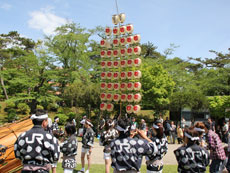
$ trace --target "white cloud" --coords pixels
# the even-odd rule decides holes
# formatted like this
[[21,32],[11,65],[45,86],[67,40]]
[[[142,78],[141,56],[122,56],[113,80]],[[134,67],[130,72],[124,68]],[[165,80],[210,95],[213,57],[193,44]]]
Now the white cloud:
[[11,5],[7,3],[2,3],[4,4],[0,4],[0,8],[6,10],[12,9],[11,8],[12,6]]
[[49,7],[45,9],[41,9],[40,11],[34,11],[30,13],[31,18],[28,22],[30,28],[41,30],[42,30],[44,34],[49,35],[53,34],[55,29],[59,26],[60,26],[69,22],[64,18],[58,16],[54,14],[55,13],[51,11],[52,9],[53,8]]

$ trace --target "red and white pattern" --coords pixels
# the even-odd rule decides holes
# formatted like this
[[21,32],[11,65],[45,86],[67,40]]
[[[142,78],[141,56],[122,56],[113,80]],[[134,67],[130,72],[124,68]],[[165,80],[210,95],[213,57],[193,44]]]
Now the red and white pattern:
[[113,66],[112,61],[107,61],[106,67],[107,66],[108,68],[112,68]]
[[120,86],[121,91],[126,91],[127,87],[127,83],[121,83]]
[[127,95],[126,94],[122,94],[121,96],[121,100],[122,102],[126,102],[127,98]]
[[113,83],[107,83],[107,88],[108,90],[112,90],[113,88]]
[[127,55],[131,56],[133,53],[133,49],[134,48],[130,47],[128,48],[127,49]]
[[105,50],[101,50],[100,55],[102,58],[106,57],[107,53]]
[[140,91],[141,87],[142,86],[140,82],[135,82],[134,85],[134,90],[136,91]]
[[124,35],[126,32],[126,26],[122,25],[121,27],[120,25],[120,33]]
[[107,84],[104,82],[103,81],[100,85],[101,89],[104,90],[107,88]]
[[114,83],[113,86],[114,90],[116,90],[116,91],[120,89],[120,84],[118,83]]
[[107,93],[106,97],[107,101],[112,101],[113,97],[113,94],[109,93]]
[[121,60],[120,62],[120,66],[123,68],[126,67],[127,61],[125,60]]
[[105,34],[108,36],[110,36],[112,32],[112,29],[110,27],[106,27],[105,30]]
[[101,72],[101,79],[104,79],[102,80],[106,79],[107,73],[105,72]]
[[140,105],[136,105],[134,106],[133,107],[133,111],[135,114],[139,113],[141,109]]
[[136,55],[140,55],[141,51],[141,48],[139,46],[135,46],[137,47],[134,47],[134,54]]
[[136,58],[135,60],[134,58],[134,66],[139,67],[140,66],[142,61],[141,60],[140,58]]
[[106,63],[108,62],[104,61],[101,61],[101,68],[106,68]]
[[134,78],[136,79],[140,79],[142,75],[141,71],[139,70],[138,70],[134,72]]
[[116,102],[120,101],[120,95],[118,94],[114,94],[113,96],[113,100]]
[[128,94],[127,97],[127,101],[129,102],[133,102],[134,96],[133,94]]
[[115,49],[113,51],[113,57],[118,57],[119,55],[119,50]]
[[113,74],[112,72],[107,72],[106,76],[108,80],[109,78],[111,81]]
[[135,93],[133,100],[134,98],[134,102],[138,102],[136,103],[140,102],[142,97],[141,94],[137,93],[136,95]]
[[127,74],[127,79],[132,79],[134,74],[134,72],[132,71],[128,71]]
[[119,35],[120,31],[118,27],[115,26],[113,29],[113,35],[117,35],[115,36]]
[[126,112],[130,114],[131,113],[133,112],[133,106],[131,105],[127,105],[126,108]]
[[126,72],[122,72],[120,73],[120,77],[122,80],[126,79],[127,75],[127,73]]
[[105,109],[106,111],[107,105],[107,104],[103,102],[100,104],[100,110],[104,111]]
[[140,34],[137,34],[133,36],[133,42],[135,43],[139,43],[141,39],[141,38]]
[[127,84],[127,90],[132,91],[134,88],[134,83],[130,82]]
[[128,59],[127,62],[127,66],[129,67],[133,67],[134,61],[133,59]]
[[114,105],[112,103],[108,103],[107,106],[107,111],[111,112],[112,110],[113,112]]
[[133,44],[133,36],[128,36],[126,40],[127,43],[129,44]]
[[126,24],[126,31],[129,35],[130,34],[133,32],[134,28],[132,24],[128,24],[127,26]]
[[107,99],[106,94],[107,93],[101,93],[100,96],[101,100],[104,101]]
[[118,72],[114,72],[113,75],[113,79],[118,80],[120,76],[120,73]]

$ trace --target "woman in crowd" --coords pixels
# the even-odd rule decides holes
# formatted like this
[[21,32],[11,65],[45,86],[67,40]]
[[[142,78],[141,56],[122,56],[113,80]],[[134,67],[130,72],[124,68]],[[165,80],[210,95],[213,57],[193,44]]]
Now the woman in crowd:
[[65,134],[67,138],[63,143],[61,143],[60,147],[62,154],[63,152],[63,157],[62,166],[64,169],[64,173],[72,173],[74,168],[76,167],[76,161],[75,157],[77,154],[77,141],[75,133],[76,131],[75,125],[71,124],[67,124],[65,127]]
[[155,142],[158,148],[158,152],[155,154],[149,157],[146,157],[147,171],[147,173],[162,173],[163,167],[163,157],[167,152],[168,148],[168,144],[167,137],[164,135],[163,126],[160,120],[156,120],[153,125],[152,132],[153,134],[151,138],[150,139]]
[[109,173],[110,172],[111,156],[110,157],[111,149],[110,144],[112,140],[114,140],[118,135],[118,133],[116,129],[114,129],[114,121],[110,119],[105,123],[104,129],[106,130],[101,133],[100,142],[101,145],[104,146],[104,151],[103,149],[104,154],[105,164],[105,173]]
[[207,145],[205,137],[205,134],[204,136],[205,132],[205,126],[203,122],[197,122],[194,127],[194,131],[195,130],[198,132],[199,136],[200,139],[197,141],[197,144],[201,146],[201,147],[205,147],[206,149]]
[[177,132],[177,136],[178,144],[182,144],[183,142],[183,131],[180,125],[178,123]]
[[206,167],[209,165],[209,161],[210,159],[208,151],[202,147],[198,145],[197,146],[197,141],[200,139],[199,136],[198,132],[192,127],[189,128],[184,130],[184,140],[185,144],[174,151],[178,164],[178,172],[181,173],[189,172],[194,173],[203,173],[206,171]]

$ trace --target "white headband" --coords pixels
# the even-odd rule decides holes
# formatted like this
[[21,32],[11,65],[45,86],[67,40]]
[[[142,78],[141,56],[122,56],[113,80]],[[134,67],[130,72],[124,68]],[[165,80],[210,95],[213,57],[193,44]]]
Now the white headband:
[[43,119],[47,119],[48,118],[48,114],[45,114],[40,116],[36,116],[36,114],[32,114],[30,118],[30,119],[35,120],[33,119],[38,119],[42,120]]
[[118,125],[117,124],[116,129],[119,131],[124,131],[125,134],[129,129],[130,126],[127,126],[126,129],[123,128]]
[[112,123],[108,123],[109,126],[113,126],[114,125],[114,121],[110,122]]
[[198,131],[199,132],[205,132],[205,130],[200,128],[195,127],[194,130]]
[[160,127],[155,124],[153,124],[153,128],[158,129]]
[[197,137],[193,137],[187,133],[186,132],[184,133],[186,137],[190,138],[192,141],[199,140],[201,138]]

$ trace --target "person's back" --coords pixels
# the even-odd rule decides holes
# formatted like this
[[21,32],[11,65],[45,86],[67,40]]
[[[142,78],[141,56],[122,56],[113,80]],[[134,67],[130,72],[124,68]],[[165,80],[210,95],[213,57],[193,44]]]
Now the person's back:
[[178,172],[184,172],[184,173],[189,171],[192,173],[204,173],[206,170],[206,168],[209,163],[209,155],[208,151],[201,147],[195,144],[196,145],[187,146],[183,146],[174,151],[176,157],[178,162]]
[[60,151],[57,140],[53,135],[43,129],[48,125],[48,119],[47,121],[48,115],[46,114],[42,114],[44,110],[39,110],[38,113],[32,115],[31,118],[34,124],[33,128],[25,132],[20,135],[15,143],[14,150],[16,158],[22,160],[23,164],[23,168],[22,172],[31,171],[31,172],[42,171],[47,172],[51,166],[48,164],[52,164],[57,162],[59,158]]

